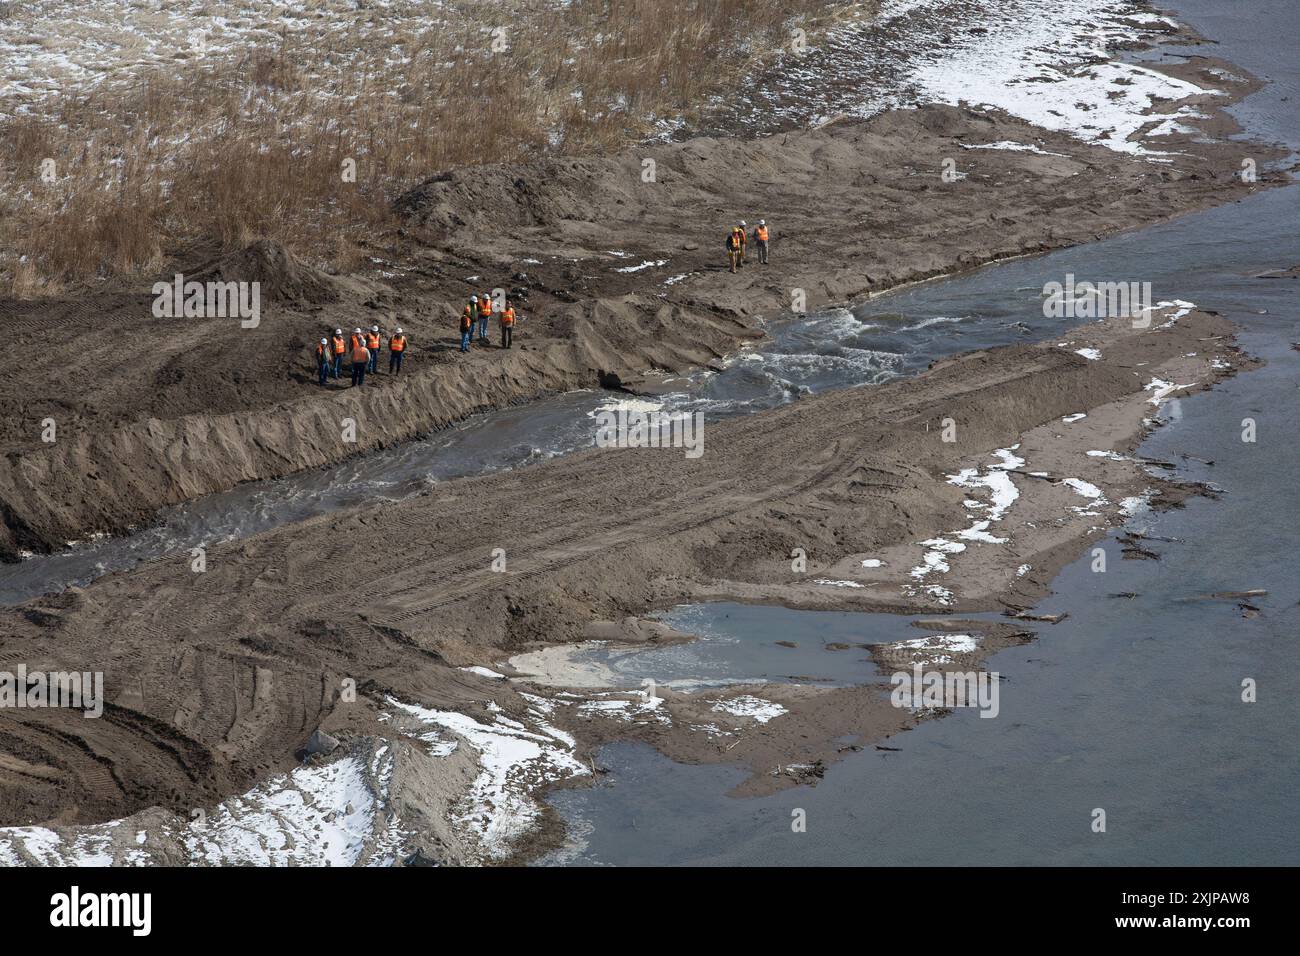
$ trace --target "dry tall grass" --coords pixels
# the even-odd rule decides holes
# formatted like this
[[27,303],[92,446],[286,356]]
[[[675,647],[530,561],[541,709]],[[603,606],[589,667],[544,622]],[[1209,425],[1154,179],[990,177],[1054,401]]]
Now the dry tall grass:
[[[764,57],[789,39],[792,26],[809,27],[835,0],[577,0],[560,9],[545,0],[502,3],[477,1],[458,8],[455,22],[396,39],[391,47],[357,60],[357,36],[343,23],[326,48],[306,48],[287,31],[276,44],[233,59],[190,65],[178,73],[142,75],[124,95],[69,92],[34,115],[18,116],[0,123],[0,164],[16,186],[0,203],[0,285],[16,296],[34,295],[99,278],[154,273],[182,243],[215,238],[228,247],[262,237],[278,239],[309,258],[347,271],[361,262],[366,236],[390,223],[389,199],[434,172],[456,165],[521,160],[551,152],[589,152],[626,146],[736,88]],[[56,178],[42,182],[41,163],[53,159]],[[343,176],[346,160],[356,163],[355,183]],[[318,68],[336,61],[350,64],[333,71]]]

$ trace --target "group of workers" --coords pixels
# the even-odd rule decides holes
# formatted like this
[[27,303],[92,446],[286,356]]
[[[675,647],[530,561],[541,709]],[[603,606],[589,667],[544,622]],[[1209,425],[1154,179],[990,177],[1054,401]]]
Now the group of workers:
[[[340,379],[345,362],[350,363],[351,386],[364,385],[366,373],[377,374],[383,338],[379,326],[374,324],[368,332],[356,327],[347,338],[341,329],[335,329],[332,336],[321,338],[315,353],[320,386],[325,386],[329,378]],[[515,309],[508,299],[502,297],[496,306],[490,294],[479,295],[475,294],[464,308],[460,319],[461,352],[468,352],[474,340],[483,345],[489,345],[488,333],[489,321],[495,313],[500,323],[502,348],[511,349],[516,318]],[[408,338],[399,326],[388,338],[388,369],[391,374],[400,374],[404,354],[408,347]]]
[[[352,386],[363,386],[367,372],[377,374],[382,340],[379,326],[374,325],[368,333],[357,327],[346,340],[341,329],[335,329],[332,337],[322,338],[316,349],[319,384],[325,386],[329,377],[340,378],[346,356],[350,362]],[[494,313],[498,316],[501,333],[501,348],[511,349],[516,316],[515,309],[508,299],[502,298],[498,307],[491,294],[474,294],[464,307],[460,319],[460,352],[469,352],[471,344],[489,345],[489,323]],[[750,238],[746,222],[742,219],[728,234],[726,241],[731,273],[744,267]],[[390,373],[399,374],[408,340],[399,326],[388,339]],[[769,263],[769,230],[765,220],[759,219],[752,233],[760,265]]]
[[[341,329],[335,329],[332,336],[321,339],[315,351],[320,385],[325,386],[329,377],[341,378],[345,356],[350,362],[352,386],[363,386],[367,372],[377,375],[382,339],[379,326],[374,325],[368,333],[357,327],[346,340]],[[475,342],[484,346],[491,345],[488,337],[489,323],[495,313],[498,317],[501,335],[501,348],[511,349],[516,316],[514,306],[504,296],[495,304],[492,294],[473,294],[460,315],[460,352],[467,353]],[[732,274],[744,267],[751,237],[756,247],[759,264],[769,263],[769,229],[764,219],[759,219],[751,235],[744,219],[733,226],[725,241]],[[399,374],[408,341],[400,326],[388,339],[390,373]]]
[[[382,340],[379,326],[373,325],[368,333],[357,327],[346,340],[341,329],[335,329],[331,337],[322,338],[316,349],[319,384],[325,386],[329,377],[341,378],[345,356],[350,362],[351,386],[363,386],[367,372],[377,374]],[[488,333],[489,323],[494,313],[498,316],[501,334],[501,348],[511,349],[516,315],[513,305],[504,297],[496,305],[491,294],[474,294],[464,307],[460,319],[460,352],[469,352],[471,344],[489,345]],[[750,238],[746,222],[742,220],[730,230],[726,241],[731,273],[744,267]],[[408,340],[399,326],[388,339],[390,373],[399,374]],[[764,219],[759,219],[752,233],[760,265],[769,263],[769,229]]]
[[[377,374],[382,340],[379,326],[374,325],[368,333],[357,327],[346,340],[341,329],[335,329],[332,336],[321,339],[316,349],[316,358],[320,385],[326,385],[328,376],[337,379],[341,376],[345,357],[350,361],[351,386],[363,385],[366,373]],[[388,367],[390,373],[400,374],[403,356],[409,344],[402,328],[398,327],[388,339],[389,357]]]
[[[748,239],[746,222],[742,219],[727,236],[726,243],[731,272],[736,273],[739,268],[743,268],[747,252]],[[769,264],[769,229],[764,219],[760,219],[751,234],[756,246],[759,264]]]
[[[379,325],[374,325],[367,333],[358,327],[346,339],[341,329],[335,329],[333,336],[322,338],[315,349],[320,386],[326,385],[328,378],[340,379],[345,359],[350,361],[351,386],[363,386],[367,372],[377,375],[382,339]],[[489,323],[494,313],[498,316],[501,334],[501,348],[511,349],[516,316],[515,309],[508,299],[502,297],[498,305],[491,294],[474,294],[464,307],[460,319],[460,352],[469,352],[471,344],[489,345],[488,333]],[[740,220],[731,230],[726,240],[731,273],[744,267],[750,238],[746,221]],[[390,373],[399,375],[408,342],[402,328],[398,327],[388,339]],[[752,233],[760,265],[769,263],[769,229],[764,219],[759,219]]]
[[498,314],[501,332],[501,347],[507,349],[512,348],[513,330],[516,320],[516,314],[513,306],[508,299],[502,297],[499,310],[494,304],[492,295],[488,294],[481,296],[474,294],[464,307],[460,321],[461,342],[460,352],[469,352],[472,341],[476,339],[480,345],[489,345],[488,332],[489,322],[496,310]]

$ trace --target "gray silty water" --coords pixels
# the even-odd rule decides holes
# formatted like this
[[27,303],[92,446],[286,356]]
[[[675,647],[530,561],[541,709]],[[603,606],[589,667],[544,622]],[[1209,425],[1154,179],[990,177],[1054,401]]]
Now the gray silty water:
[[[1300,861],[1295,793],[1300,766],[1293,730],[1300,721],[1296,543],[1300,541],[1300,512],[1293,503],[1300,458],[1300,352],[1300,300],[1297,280],[1253,278],[1256,273],[1300,264],[1300,187],[1294,186],[1111,240],[900,292],[854,311],[867,323],[883,308],[904,317],[1015,315],[1033,328],[1041,283],[1073,271],[1080,278],[1151,281],[1157,297],[1179,297],[1222,312],[1242,326],[1241,345],[1270,364],[1178,403],[1178,415],[1144,442],[1142,454],[1177,461],[1192,454],[1178,474],[1224,488],[1220,499],[1192,499],[1185,509],[1135,518],[1132,525],[1180,542],[1156,543],[1160,561],[1122,561],[1113,538],[1107,542],[1108,571],[1094,574],[1090,554],[1064,569],[1038,610],[1070,614],[1060,625],[1042,627],[1037,643],[996,654],[987,665],[1003,675],[1000,716],[990,721],[963,710],[894,739],[901,753],[866,751],[830,768],[821,784],[757,800],[734,800],[724,795],[745,777],[739,768],[679,766],[639,743],[611,745],[599,757],[613,771],[595,791],[564,791],[549,798],[569,822],[575,842],[550,861],[589,864],[1295,864]],[[1260,2],[1221,13],[1209,0],[1178,0],[1175,11],[1222,44],[1213,51],[1274,82],[1235,110],[1250,130],[1300,147],[1300,12],[1279,2]],[[1199,600],[1199,594],[1265,588],[1252,619],[1234,601]],[[802,638],[790,627],[790,639],[820,642],[820,624],[810,617]],[[807,811],[807,833],[790,832],[793,808]],[[1240,699],[1246,678],[1258,682],[1258,703]],[[1258,441],[1241,441],[1244,418],[1257,421]],[[1091,831],[1096,807],[1107,811],[1106,833]],[[865,616],[859,641],[875,629]]]
[[[909,619],[893,615],[867,615],[831,611],[801,612],[783,608],[719,602],[714,604],[681,606],[654,616],[678,630],[699,637],[697,641],[658,648],[632,650],[614,645],[595,646],[576,655],[579,662],[600,664],[613,673],[615,687],[640,688],[645,680],[653,680],[660,685],[684,690],[736,682],[816,682],[828,687],[862,683],[878,676],[862,644],[898,641],[925,635],[909,625]],[[873,626],[864,633],[863,618],[872,619]]]

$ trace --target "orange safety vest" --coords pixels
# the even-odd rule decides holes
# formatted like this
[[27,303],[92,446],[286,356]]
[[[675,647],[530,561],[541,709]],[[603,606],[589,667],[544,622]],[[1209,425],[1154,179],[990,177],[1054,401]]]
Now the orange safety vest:
[[346,349],[345,342],[342,336],[332,336],[333,350],[335,354],[343,354]]
[[359,345],[352,351],[352,361],[355,363],[364,363],[368,362],[370,356],[368,351],[364,347]]
[[758,240],[765,242],[768,241],[768,230],[766,226],[759,226],[756,231]]
[[461,317],[461,331],[467,331],[473,328],[474,318],[471,310],[471,306],[467,305]]
[[392,337],[391,336],[389,344],[390,351],[397,352],[401,352],[405,350],[406,340],[405,336],[396,336],[396,335]]
[[326,361],[329,353],[326,345],[322,344],[317,344],[316,353],[318,361],[322,363]]
[[513,306],[507,306],[501,315],[501,324],[506,327],[513,326],[515,319],[515,311]]
[[349,347],[353,350],[363,346],[363,338],[356,333],[352,333],[349,337]]
[[480,309],[480,316],[491,317],[493,308],[491,298],[486,298],[481,300]]
[[366,339],[366,345],[368,349],[374,350],[380,348],[380,335],[376,333],[367,333],[365,337]]

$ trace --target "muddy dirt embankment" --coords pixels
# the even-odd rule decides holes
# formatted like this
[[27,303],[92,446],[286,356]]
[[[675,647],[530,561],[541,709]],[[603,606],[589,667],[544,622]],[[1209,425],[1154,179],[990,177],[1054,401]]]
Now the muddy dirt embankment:
[[[156,804],[185,815],[298,763],[295,754],[319,725],[341,737],[385,736],[389,697],[462,713],[483,713],[488,699],[521,720],[528,708],[510,684],[457,670],[588,633],[589,625],[695,599],[728,596],[807,607],[955,611],[1025,605],[1043,592],[1058,568],[1116,520],[1128,501],[1169,497],[1129,454],[1159,401],[1212,383],[1242,364],[1223,318],[1182,309],[1157,313],[1150,329],[1134,330],[1126,319],[1089,323],[1051,343],[975,352],[937,365],[915,379],[827,394],[759,415],[707,427],[703,456],[689,459],[681,448],[594,450],[517,471],[448,482],[403,503],[350,509],[209,549],[205,572],[196,574],[184,554],[0,613],[0,664],[43,670],[102,670],[109,704],[98,721],[60,709],[8,710],[0,777],[0,824],[104,821]],[[853,706],[790,698],[792,738],[773,730],[715,755],[676,736],[664,747],[692,758],[748,762],[758,775],[773,760],[834,759],[834,740],[868,726],[877,687],[859,688]],[[916,576],[937,549],[948,567]],[[790,560],[795,547],[808,553],[808,568],[796,571]],[[898,727],[898,711],[881,711],[879,727]],[[495,549],[504,549],[505,571],[493,571]],[[342,694],[348,680],[356,680],[355,702]],[[945,419],[955,425],[955,441],[944,441]]]
[[[628,379],[652,368],[676,370],[708,361],[761,334],[757,320],[787,311],[800,288],[808,309],[1004,257],[1072,244],[1241,195],[1253,187],[1238,180],[1237,144],[1191,144],[1165,165],[1142,162],[998,115],[933,106],[747,141],[701,139],[634,150],[606,158],[470,168],[435,177],[401,199],[410,227],[375,239],[373,274],[326,277],[270,246],[227,257],[182,261],[163,273],[262,282],[263,314],[258,328],[244,329],[236,319],[153,318],[149,294],[112,289],[61,301],[0,302],[0,328],[42,346],[0,384],[0,560],[52,549],[95,532],[115,533],[149,519],[159,508],[256,479],[278,477],[417,436],[481,410],[536,398],[543,393]],[[414,346],[400,380],[380,375],[361,390],[315,386],[310,354],[325,330],[377,324],[405,327]],[[513,291],[524,312],[515,350],[456,353],[456,316],[465,297],[499,286]],[[772,222],[773,264],[730,275],[723,266],[722,230],[736,218]],[[1011,140],[1049,153],[961,147]],[[944,181],[944,159],[952,159],[961,179]],[[345,441],[344,419],[356,421],[355,441]],[[49,419],[56,425],[56,441],[42,441]]]

